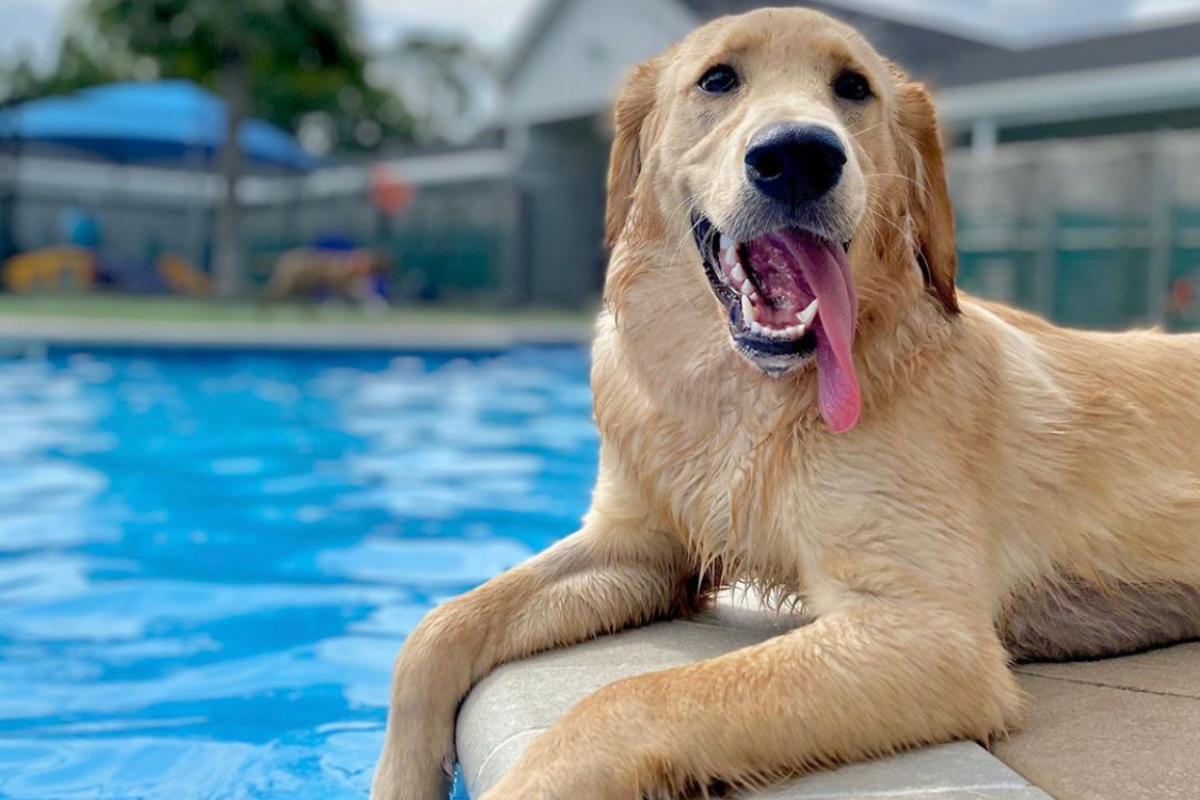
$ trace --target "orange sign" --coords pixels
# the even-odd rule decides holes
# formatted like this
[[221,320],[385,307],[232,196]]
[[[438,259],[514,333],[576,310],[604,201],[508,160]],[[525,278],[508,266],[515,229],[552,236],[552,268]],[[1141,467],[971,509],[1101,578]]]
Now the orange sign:
[[371,168],[369,176],[371,202],[374,207],[387,216],[397,216],[407,208],[415,195],[415,189],[395,175],[391,169],[383,164],[376,164]]

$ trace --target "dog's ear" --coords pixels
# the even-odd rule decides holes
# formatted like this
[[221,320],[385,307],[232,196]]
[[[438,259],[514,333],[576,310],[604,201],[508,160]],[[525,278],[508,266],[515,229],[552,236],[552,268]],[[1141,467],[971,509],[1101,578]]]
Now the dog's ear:
[[905,174],[909,178],[908,203],[918,260],[930,290],[948,313],[957,313],[959,309],[955,285],[957,262],[954,213],[950,201],[946,177],[944,156],[934,104],[927,90],[919,83],[905,82],[898,87],[898,119],[902,140],[899,147]]
[[643,131],[657,104],[657,84],[665,55],[638,65],[626,81],[616,99],[614,110],[614,136],[607,179],[607,203],[605,221],[605,239],[607,247],[612,248],[622,231],[631,208],[634,194],[642,166]]

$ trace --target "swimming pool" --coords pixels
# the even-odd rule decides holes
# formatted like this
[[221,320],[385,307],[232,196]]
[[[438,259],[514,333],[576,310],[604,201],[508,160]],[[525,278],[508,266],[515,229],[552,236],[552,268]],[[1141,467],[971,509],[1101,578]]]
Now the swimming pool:
[[365,798],[382,739],[391,661],[404,636],[430,606],[483,581],[576,528],[595,476],[596,448],[584,349],[546,347],[470,356],[268,354],[172,351],[65,353],[0,362],[0,797],[43,800],[243,798]]

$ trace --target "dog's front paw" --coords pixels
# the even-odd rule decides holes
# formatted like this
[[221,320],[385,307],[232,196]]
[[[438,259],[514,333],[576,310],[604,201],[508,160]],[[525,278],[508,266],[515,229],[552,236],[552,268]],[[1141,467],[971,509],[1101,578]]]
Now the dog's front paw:
[[534,741],[521,757],[493,787],[478,800],[630,800],[644,795],[650,775],[637,767],[641,760],[629,748],[623,753],[609,742],[600,742],[599,737],[590,739],[596,747],[588,747],[589,742],[570,735],[564,736],[566,725],[551,729]]
[[452,760],[442,763],[432,760],[419,764],[406,757],[391,757],[385,753],[376,771],[370,794],[370,800],[446,800],[449,796],[452,784],[452,773],[447,773],[445,763],[453,764]]
[[535,788],[526,781],[520,780],[510,775],[484,794],[480,800],[567,800],[566,795],[546,788]]
[[676,796],[672,789],[682,784],[677,774],[667,774],[666,765],[674,761],[671,743],[677,739],[664,731],[653,693],[657,684],[647,682],[644,677],[626,679],[606,686],[586,698],[555,724],[532,741],[514,765],[480,800],[628,800],[644,797]]
[[452,784],[456,759],[454,742],[455,710],[462,691],[461,677],[432,654],[444,651],[449,658],[455,654],[439,644],[436,621],[440,618],[436,611],[431,613],[409,637],[397,658],[393,671],[393,689],[384,746],[372,785],[371,800],[447,800]]
[[629,800],[644,796],[642,792],[631,787],[621,788],[621,782],[609,780],[585,780],[571,765],[563,763],[562,768],[538,769],[534,774],[517,765],[491,789],[484,793],[480,800]]
[[455,750],[449,726],[435,725],[438,731],[422,733],[422,729],[430,726],[414,724],[408,727],[399,726],[399,735],[389,738],[380,759],[372,785],[370,800],[446,800],[450,794],[456,761]]

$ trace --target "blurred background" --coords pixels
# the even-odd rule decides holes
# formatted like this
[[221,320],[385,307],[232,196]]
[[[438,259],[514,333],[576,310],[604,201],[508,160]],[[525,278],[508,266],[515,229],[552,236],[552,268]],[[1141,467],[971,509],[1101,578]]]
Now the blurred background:
[[[282,286],[283,299],[475,308],[586,308],[595,301],[605,271],[600,229],[611,95],[624,72],[708,18],[753,7],[755,2],[703,0],[595,3],[524,0],[395,3],[291,0],[4,0],[6,24],[0,43],[0,257],[8,292],[258,299],[285,255],[301,251],[368,276],[354,288]],[[844,0],[816,5],[857,25],[886,53],[936,89],[952,153],[952,183],[960,218],[961,282],[970,291],[1027,306],[1069,324],[1110,327],[1149,323],[1185,327],[1197,321],[1192,296],[1200,250],[1200,51],[1200,23],[1189,0],[976,0]],[[348,268],[347,251],[362,257]]]
[[[392,655],[424,612],[573,531],[588,502],[596,461],[585,348],[606,265],[600,236],[612,96],[624,73],[707,19],[758,5],[737,0],[0,0],[0,477],[0,799],[364,797],[381,741]],[[809,4],[851,21],[884,52],[934,88],[946,130],[964,288],[1082,327],[1200,327],[1200,0],[840,0]]]
[[[605,267],[599,232],[611,94],[624,72],[709,17],[754,7],[754,2],[703,0],[603,3],[522,1],[441,3],[322,0],[86,0],[6,0],[0,79],[0,258],[9,292],[182,296],[246,301],[260,297],[283,256],[298,250],[336,261],[359,249],[364,280],[355,302],[432,303],[478,308],[585,307],[596,300]],[[962,284],[971,291],[1028,306],[1069,324],[1110,327],[1147,323],[1187,326],[1196,320],[1191,297],[1200,250],[1199,191],[1200,27],[1187,0],[1067,0],[1050,4],[1021,0],[845,0],[815,5],[852,21],[886,53],[936,88],[953,153],[951,174],[961,222]],[[329,300],[337,291],[287,286],[284,299]]]

